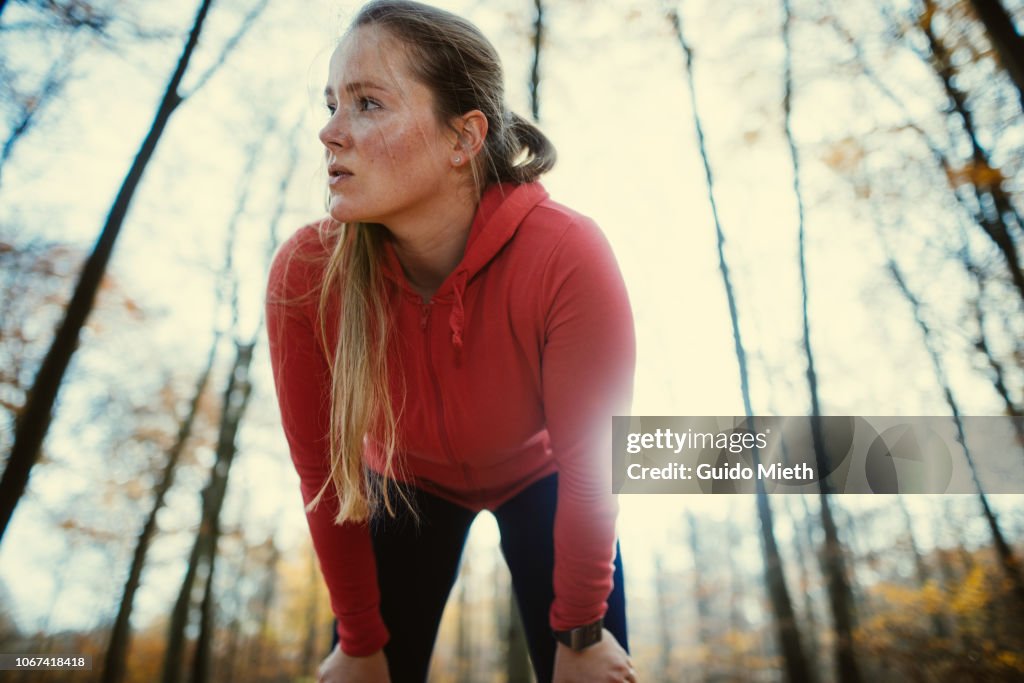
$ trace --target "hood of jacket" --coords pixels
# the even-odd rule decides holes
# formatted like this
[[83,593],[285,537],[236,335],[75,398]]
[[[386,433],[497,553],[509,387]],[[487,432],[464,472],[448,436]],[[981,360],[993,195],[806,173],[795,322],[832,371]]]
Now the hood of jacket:
[[[431,297],[431,301],[452,305],[449,321],[452,345],[458,350],[462,348],[466,324],[463,298],[466,287],[497,255],[514,236],[523,220],[535,206],[548,197],[546,189],[538,182],[518,184],[510,183],[493,183],[483,192],[472,223],[462,259]],[[422,304],[422,297],[409,283],[391,241],[386,239],[383,269],[385,276],[395,282],[405,295]]]

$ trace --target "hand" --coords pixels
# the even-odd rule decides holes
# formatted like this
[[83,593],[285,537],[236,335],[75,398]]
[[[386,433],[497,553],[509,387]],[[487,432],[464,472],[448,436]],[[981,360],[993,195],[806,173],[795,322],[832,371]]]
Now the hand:
[[603,629],[601,641],[577,652],[561,643],[557,645],[552,683],[637,683],[636,673],[629,655],[607,629]]
[[333,651],[323,660],[318,669],[317,683],[391,683],[387,661],[382,649],[368,656],[354,656],[346,654],[340,649],[340,645],[336,645]]

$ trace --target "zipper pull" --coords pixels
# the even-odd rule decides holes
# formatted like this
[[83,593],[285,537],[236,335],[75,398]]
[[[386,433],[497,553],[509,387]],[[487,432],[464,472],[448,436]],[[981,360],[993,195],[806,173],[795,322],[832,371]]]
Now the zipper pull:
[[430,308],[432,302],[423,303],[421,306],[421,329],[425,330],[427,325],[428,319],[430,312]]

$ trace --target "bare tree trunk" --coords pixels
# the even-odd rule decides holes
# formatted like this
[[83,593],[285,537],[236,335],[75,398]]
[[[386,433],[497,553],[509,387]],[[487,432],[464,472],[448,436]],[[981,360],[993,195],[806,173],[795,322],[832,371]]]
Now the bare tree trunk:
[[[853,644],[853,632],[855,625],[854,602],[829,499],[831,492],[827,481],[823,476],[819,481],[819,491],[821,518],[825,539],[822,554],[823,567],[836,634],[835,649],[837,676],[840,683],[859,683],[862,679]],[[818,388],[809,328],[807,272],[805,253],[805,226],[799,158],[791,128],[792,92],[792,52],[790,38],[792,16],[789,0],[782,0],[784,18],[783,32],[784,52],[784,128],[793,168],[793,187],[798,209],[799,253],[802,305],[803,346],[807,362],[807,378],[811,400],[811,422],[813,446],[819,472],[827,472],[825,443],[822,427]]]
[[[277,194],[278,200],[269,221],[270,238],[267,247],[268,262],[274,253],[279,242],[277,232],[280,220],[283,215],[288,194],[288,188],[298,162],[299,152],[297,136],[303,128],[304,117],[300,116],[291,129],[288,158],[280,177]],[[308,611],[308,631],[302,658],[300,675],[315,669],[315,661],[316,627],[319,613],[317,569],[315,553],[310,545],[310,583],[312,594]],[[245,611],[240,600],[231,631],[225,662],[225,670],[222,675],[224,683],[230,683],[236,673],[236,654],[239,648],[240,620]],[[230,256],[238,223],[248,199],[250,185],[246,184],[240,196],[230,225],[225,273],[229,271],[231,261]],[[243,680],[249,680],[251,672],[260,673],[249,656],[237,670]],[[251,146],[247,168],[256,168],[261,151],[261,144],[257,141]],[[267,130],[259,137],[263,140],[273,137],[273,120],[267,120]],[[233,321],[237,326],[237,293],[233,292],[232,299]],[[253,645],[251,638],[244,649],[250,652]],[[261,312],[260,325],[263,321]]]
[[1024,110],[1024,38],[1018,33],[1008,12],[999,0],[971,0],[970,4],[984,25],[991,41],[999,57],[999,61],[1005,69],[1017,88],[1022,108]]
[[783,654],[788,680],[792,683],[813,682],[813,674],[808,670],[792,604],[786,583],[784,569],[775,538],[773,517],[767,494],[764,490],[763,482],[758,479],[758,493],[756,501],[759,515],[762,547],[765,558],[765,579],[776,622],[776,636]]
[[797,558],[800,575],[800,592],[803,597],[803,606],[804,620],[806,627],[804,631],[808,636],[812,669],[816,669],[818,665],[817,654],[819,650],[818,636],[818,626],[811,594],[810,587],[812,582],[807,561],[807,557],[813,557],[813,547],[808,543],[809,535],[807,528],[811,519],[806,506],[805,494],[798,494],[804,502],[804,517],[800,523],[790,508],[791,496],[785,496],[787,512],[793,524],[793,541]]
[[[842,683],[855,683],[861,680],[860,668],[853,648],[853,630],[855,625],[854,600],[837,528],[829,502],[828,484],[823,478],[819,480],[819,502],[824,538],[819,557],[826,586],[836,634],[835,651],[835,662],[838,680]],[[815,451],[819,454],[826,452],[820,426],[812,432],[815,443]],[[817,467],[819,472],[827,471],[825,459],[819,455]],[[812,425],[821,421],[816,416],[812,416]]]
[[277,568],[280,558],[280,551],[271,535],[264,544],[268,549],[267,559],[265,568],[264,583],[260,604],[259,619],[259,627],[257,631],[257,647],[253,660],[256,672],[262,672],[263,661],[271,645],[268,641],[268,627],[271,611],[275,596],[278,577]]
[[0,542],[3,537],[14,510],[25,490],[31,470],[38,458],[42,444],[52,419],[53,407],[65,373],[78,344],[80,333],[91,310],[118,235],[127,213],[130,202],[170,117],[182,100],[178,88],[186,71],[212,0],[202,0],[188,39],[152,124],[111,208],[97,243],[83,267],[75,290],[53,342],[42,363],[16,426],[14,443],[0,485]]
[[900,290],[912,308],[915,320],[922,334],[935,374],[953,418],[957,431],[957,439],[963,450],[977,490],[983,516],[989,528],[1000,565],[1011,584],[1015,597],[1024,609],[1024,582],[1019,561],[1005,538],[995,514],[990,505],[981,483],[965,436],[961,410],[955,398],[938,351],[935,347],[931,330],[924,319],[921,303],[910,289],[892,255],[886,246],[886,253],[889,271]]
[[975,560],[971,553],[967,550],[963,516],[961,511],[954,510],[951,497],[947,497],[942,500],[945,520],[945,527],[951,532],[953,547],[944,554],[956,557],[959,563],[959,575],[955,574],[952,562],[948,561],[940,564],[944,578],[951,586],[964,580],[973,569],[975,564]]
[[[249,374],[254,349],[263,321],[262,315],[249,342],[242,342],[237,336],[239,317],[238,283],[233,264],[233,255],[238,225],[248,201],[251,184],[247,183],[241,187],[227,230],[224,264],[222,270],[221,286],[217,290],[217,299],[227,298],[231,314],[230,329],[234,335],[235,357],[223,394],[219,430],[214,462],[207,485],[201,495],[201,519],[189,563],[168,630],[168,644],[164,659],[163,683],[177,683],[184,664],[185,634],[191,603],[191,594],[198,564],[203,563],[208,567],[207,591],[212,590],[209,583],[213,578],[216,562],[217,546],[221,531],[220,518],[231,466],[236,453],[236,439],[252,390]],[[210,650],[213,637],[212,597],[205,591],[201,609],[201,632],[197,641],[192,676],[194,680],[208,680],[211,665]],[[247,169],[256,168],[263,141],[269,136],[261,135],[251,143],[247,157]],[[272,241],[279,214],[275,214],[271,223]]]
[[[191,594],[196,573],[195,565],[204,560],[212,573],[220,530],[219,518],[226,492],[230,468],[236,452],[235,439],[250,396],[252,387],[248,375],[255,342],[236,342],[236,358],[229,376],[224,395],[222,415],[215,460],[209,481],[202,495],[202,514],[198,533],[170,626],[162,680],[166,683],[178,683],[184,657],[184,631],[187,621]],[[197,644],[197,660],[207,661],[209,642],[201,639]]]
[[534,0],[535,10],[535,16],[533,38],[533,51],[531,69],[530,92],[531,112],[534,122],[539,121],[540,106],[539,101],[540,67],[541,50],[543,45],[544,19],[544,11],[543,0]]
[[185,655],[185,629],[187,625],[191,602],[191,593],[199,568],[202,555],[201,539],[203,534],[201,529],[193,545],[183,579],[181,588],[171,615],[168,632],[168,644],[165,651],[163,673],[162,679],[163,683],[179,683]]
[[53,341],[38,371],[16,425],[14,443],[0,485],[0,543],[16,507],[25,491],[32,468],[38,460],[41,448],[53,417],[53,408],[66,371],[77,348],[81,331],[91,311],[117,238],[127,215],[131,201],[171,116],[178,106],[207,82],[265,7],[269,0],[258,0],[246,15],[235,34],[226,42],[216,61],[200,77],[190,93],[181,94],[178,90],[196,46],[212,0],[202,0],[187,41],[150,128],[116,196],[99,237],[79,276],[75,289]]
[[[235,586],[234,613],[228,627],[228,642],[225,648],[222,671],[217,679],[223,683],[233,683],[236,671],[236,661],[238,656],[240,631],[245,611],[243,593],[240,580]],[[243,554],[239,562],[237,574],[240,578],[246,576],[248,572],[248,563],[250,555],[250,548],[247,543],[243,543]]]
[[214,338],[205,366],[197,382],[188,411],[181,423],[175,443],[168,452],[166,463],[161,478],[156,487],[152,507],[139,535],[118,611],[108,645],[100,679],[101,683],[120,683],[124,680],[127,656],[130,640],[130,620],[134,599],[145,563],[149,547],[157,528],[157,517],[164,504],[165,497],[172,484],[177,465],[186,443],[190,436],[201,398],[206,389],[215,359],[220,336],[219,332]]
[[862,520],[838,505],[834,510],[837,528],[843,528],[846,541],[841,546],[845,565],[848,571],[847,579],[849,584],[852,603],[857,606],[857,616],[870,616],[873,608],[869,595],[858,582],[856,569],[859,564],[865,564],[870,567],[876,567],[880,559],[879,555],[868,541],[863,540],[865,536],[870,536],[870,532],[864,535],[859,528]]
[[[774,623],[786,673],[790,683],[803,683],[810,680],[805,657],[796,625],[792,605],[784,577],[784,570],[775,538],[771,508],[762,481],[757,479],[757,509],[759,515],[762,547],[765,563],[765,579],[773,610]],[[683,35],[681,20],[676,10],[669,9],[667,16],[684,57],[690,101],[693,110],[697,138],[703,164],[710,205],[716,231],[720,270],[729,308],[745,413],[749,419],[753,416],[751,404],[745,351],[742,343],[735,297],[724,252],[725,239],[718,213],[714,193],[714,182],[706,149],[701,121],[697,104],[692,65],[692,52]]]
[[[1014,208],[1000,180],[983,185],[977,182],[971,182],[975,206],[970,206],[960,190],[958,177],[962,175],[959,162],[954,163],[929,133],[913,122],[906,125],[918,134],[931,153],[957,203],[971,219],[1000,250],[1015,287],[1023,299],[1024,293],[1020,285],[1021,275],[1016,251],[1010,231],[1009,221],[1015,223],[1019,232],[1021,228],[1021,218]],[[931,57],[923,56],[938,72],[951,103],[951,108],[960,116],[966,133],[970,139],[975,166],[980,170],[990,167],[987,153],[981,146],[974,131],[972,116],[965,106],[966,96],[953,85],[954,74],[944,47],[931,29],[931,16],[935,8],[934,3],[926,1],[926,8],[921,17],[915,18],[914,24],[925,25],[926,37],[932,50]],[[855,52],[864,73],[883,95],[899,108],[908,122],[914,121],[914,115],[869,65],[857,40],[831,12],[828,22],[840,33]],[[983,173],[984,178],[997,178],[997,173]],[[986,212],[984,207],[990,203],[997,210]]]
[[207,560],[208,570],[206,576],[203,597],[200,608],[200,624],[193,661],[193,669],[190,683],[206,683],[209,679],[212,643],[215,632],[215,621],[213,597],[216,563],[216,551]]
[[[992,385],[1003,402],[1006,415],[1018,418],[1024,416],[1024,412],[1011,395],[1007,382],[1007,378],[1004,366],[995,356],[988,345],[988,337],[986,329],[986,317],[984,307],[986,280],[983,271],[974,261],[971,255],[968,241],[963,239],[962,258],[965,268],[974,279],[977,287],[977,294],[973,302],[976,323],[978,327],[977,336],[974,342],[974,346],[985,358],[987,364],[992,371]],[[1024,424],[1019,420],[1012,420],[1020,443],[1024,444]]]
[[[974,219],[999,250],[1005,261],[1013,283],[1020,297],[1024,301],[1024,277],[1015,240],[1012,234],[1011,222],[1020,231],[1022,221],[1013,206],[1000,174],[985,173],[981,179],[975,177],[971,183],[979,206]],[[928,42],[933,65],[949,98],[952,110],[960,120],[970,143],[974,168],[980,170],[992,169],[990,157],[979,141],[972,112],[967,105],[967,95],[955,84],[956,74],[946,47],[934,31],[933,17],[937,8],[933,0],[923,0],[924,9],[917,21]],[[985,210],[990,202],[993,210]]]

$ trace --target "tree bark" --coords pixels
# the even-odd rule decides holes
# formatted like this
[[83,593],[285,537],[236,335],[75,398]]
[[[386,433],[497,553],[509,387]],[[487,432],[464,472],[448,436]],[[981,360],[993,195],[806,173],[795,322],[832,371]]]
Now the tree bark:
[[203,597],[200,608],[200,626],[195,649],[193,663],[193,672],[189,683],[208,683],[211,664],[211,652],[215,629],[215,620],[213,600],[213,596],[216,562],[216,553],[214,547],[214,552],[207,559],[208,570],[206,574]]

